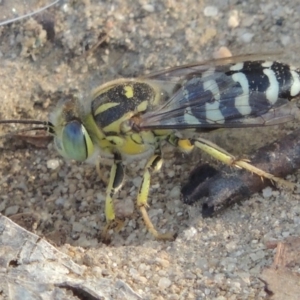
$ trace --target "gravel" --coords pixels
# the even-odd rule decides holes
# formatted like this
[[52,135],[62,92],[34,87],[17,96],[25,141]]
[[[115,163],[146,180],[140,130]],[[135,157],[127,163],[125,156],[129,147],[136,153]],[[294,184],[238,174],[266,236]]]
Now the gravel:
[[[173,242],[156,241],[146,230],[140,215],[134,205],[141,173],[142,162],[127,162],[126,182],[116,198],[117,213],[125,218],[124,225],[118,232],[111,232],[111,242],[108,246],[99,241],[99,236],[105,225],[104,206],[105,188],[92,165],[62,160],[51,145],[45,148],[33,147],[17,139],[0,139],[0,212],[9,216],[22,213],[38,215],[40,223],[33,230],[53,243],[79,263],[90,266],[95,275],[123,280],[145,299],[265,299],[264,284],[259,279],[261,270],[272,262],[274,250],[265,248],[265,242],[299,234],[299,193],[292,194],[288,191],[268,188],[212,219],[202,219],[199,204],[192,207],[183,204],[179,199],[179,190],[197,161],[216,163],[197,151],[188,157],[166,147],[164,153],[167,162],[153,178],[150,192],[148,213],[159,232],[177,232],[177,239]],[[55,25],[55,37],[46,37],[52,32],[41,25],[38,17],[0,27],[0,98],[1,102],[0,119],[18,118],[45,120],[62,96],[77,91],[85,98],[91,89],[106,81],[125,76],[132,76],[190,62],[213,58],[220,52],[237,54],[260,53],[272,53],[271,58],[285,61],[298,66],[300,1],[195,1],[119,1],[91,1],[63,1],[43,14],[43,23]],[[207,135],[209,139],[237,155],[252,153],[258,147],[275,140],[298,126],[295,122],[284,126],[258,129],[226,130]],[[109,34],[107,40],[93,48],[105,33]],[[0,135],[17,127],[0,127]],[[294,174],[289,180],[298,181],[300,174]],[[103,165],[102,172],[107,177],[109,168]]]

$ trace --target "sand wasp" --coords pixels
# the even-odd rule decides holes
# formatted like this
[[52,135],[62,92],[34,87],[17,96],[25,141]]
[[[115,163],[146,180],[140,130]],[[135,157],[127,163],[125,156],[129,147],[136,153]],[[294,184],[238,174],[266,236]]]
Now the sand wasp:
[[151,173],[159,170],[162,164],[161,151],[161,143],[165,141],[185,152],[189,152],[196,147],[226,164],[243,168],[262,177],[284,184],[285,181],[253,166],[247,160],[237,159],[223,149],[201,137],[189,138],[184,137],[185,130],[203,133],[222,128],[241,128],[272,125],[294,120],[299,110],[290,100],[300,94],[300,70],[283,63],[275,61],[250,59],[244,56],[239,56],[202,63],[188,64],[135,78],[113,80],[100,86],[94,90],[89,100],[81,101],[74,98],[61,101],[51,115],[49,122],[26,120],[0,120],[1,124],[10,123],[37,124],[54,136],[54,143],[59,153],[64,157],[78,161],[95,159],[104,153],[112,156],[114,161],[112,165],[106,191],[105,213],[108,224],[105,231],[109,228],[115,219],[113,200],[114,195],[122,185],[124,177],[123,161],[129,156],[137,158],[148,154],[150,158],[146,164],[137,197],[137,204],[148,229],[157,239],[173,239],[172,234],[159,234],[154,227],[146,211],[148,195],[150,186]]

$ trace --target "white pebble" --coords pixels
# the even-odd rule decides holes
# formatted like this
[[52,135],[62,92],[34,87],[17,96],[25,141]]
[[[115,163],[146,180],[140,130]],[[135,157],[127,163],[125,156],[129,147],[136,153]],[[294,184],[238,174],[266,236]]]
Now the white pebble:
[[210,289],[206,288],[204,289],[205,295],[210,295],[211,291]]
[[96,276],[96,277],[101,278],[102,276],[102,269],[98,266],[96,266],[91,269],[92,271]]
[[239,293],[241,289],[241,285],[240,282],[234,281],[233,280],[230,284],[231,288],[235,293]]
[[204,15],[207,17],[214,17],[218,15],[218,8],[214,6],[206,6],[204,9]]
[[250,285],[250,275],[246,272],[237,272],[237,275],[248,285]]
[[280,41],[283,46],[287,46],[290,42],[291,41],[291,37],[288,35],[283,35],[280,37]]
[[257,251],[257,252],[250,254],[250,256],[251,260],[255,262],[256,261],[262,260],[265,256],[265,253],[262,251]]
[[226,267],[226,271],[230,273],[234,273],[233,272],[236,268],[236,264],[232,263],[229,263]]
[[251,42],[253,37],[254,37],[254,34],[252,33],[247,32],[245,33],[241,36],[242,41],[246,43],[250,43]]
[[272,196],[273,192],[271,187],[265,187],[267,188],[263,189],[262,193],[264,198],[270,198]]
[[146,11],[150,13],[153,13],[155,11],[155,7],[153,5],[149,4],[145,4],[144,6],[143,4],[143,9]]
[[138,271],[136,269],[132,268],[130,268],[129,272],[131,276],[135,276],[139,275]]
[[169,178],[170,177],[171,178],[175,176],[175,171],[173,170],[169,170],[167,174]]
[[169,197],[175,199],[173,198],[178,199],[179,199],[180,195],[180,187],[178,186],[174,186],[170,192],[169,195]]
[[291,234],[290,232],[284,231],[286,232],[282,232],[282,236],[285,238],[289,237]]
[[161,289],[165,289],[168,288],[171,284],[172,283],[171,280],[165,277],[164,277],[160,278],[160,279],[158,283],[158,287]]
[[56,205],[61,205],[62,207],[65,203],[65,199],[61,197],[57,198],[57,200],[55,202]]
[[230,15],[229,19],[228,20],[228,25],[230,28],[234,28],[238,27],[240,22],[238,14],[238,11],[237,10],[233,10]]
[[105,194],[103,193],[97,193],[96,196],[96,203],[101,203],[105,201]]
[[51,159],[47,161],[47,168],[50,169],[54,170],[58,168],[59,166],[59,160],[57,159]]
[[69,5],[67,4],[65,4],[62,6],[63,12],[67,13],[69,10]]
[[220,273],[216,274],[214,277],[214,281],[219,284],[223,282],[225,278],[224,274]]
[[231,252],[232,251],[236,249],[237,247],[236,242],[234,241],[230,241],[232,242],[227,243],[225,247],[226,247],[227,251]]
[[188,240],[192,239],[195,235],[196,235],[197,231],[194,227],[190,227],[190,228],[184,231],[184,237]]
[[145,270],[146,272],[147,268],[147,265],[143,263],[140,264],[138,270],[139,268],[139,272],[143,274]]

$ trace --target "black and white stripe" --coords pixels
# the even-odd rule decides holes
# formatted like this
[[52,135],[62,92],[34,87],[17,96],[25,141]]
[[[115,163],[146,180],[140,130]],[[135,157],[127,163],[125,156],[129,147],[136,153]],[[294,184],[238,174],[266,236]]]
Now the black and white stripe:
[[176,129],[193,128],[230,127],[238,127],[247,122],[249,118],[256,118],[266,113],[272,108],[276,108],[286,103],[291,99],[299,95],[300,91],[300,70],[283,63],[272,61],[246,61],[233,64],[222,65],[208,68],[197,73],[194,68],[189,77],[181,85],[174,95],[172,95],[168,101],[158,109],[148,113],[142,116],[141,128],[172,128]]

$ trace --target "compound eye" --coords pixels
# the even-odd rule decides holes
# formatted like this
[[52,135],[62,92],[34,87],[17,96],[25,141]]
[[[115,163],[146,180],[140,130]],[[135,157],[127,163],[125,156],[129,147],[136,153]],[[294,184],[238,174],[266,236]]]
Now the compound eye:
[[88,133],[83,125],[79,121],[75,120],[66,124],[62,129],[60,140],[57,136],[55,143],[59,151],[64,157],[78,161],[84,161],[93,153],[94,149],[93,143]]

